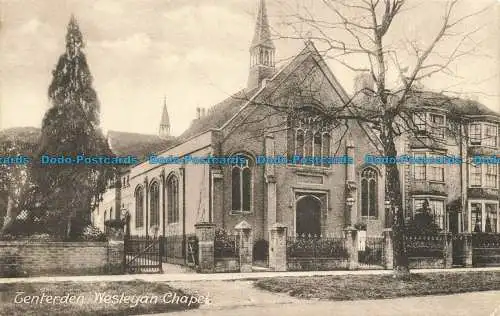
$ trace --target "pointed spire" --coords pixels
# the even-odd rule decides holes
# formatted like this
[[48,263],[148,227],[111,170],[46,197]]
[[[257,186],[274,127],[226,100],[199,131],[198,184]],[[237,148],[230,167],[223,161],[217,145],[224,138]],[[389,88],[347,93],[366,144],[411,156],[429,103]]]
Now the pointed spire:
[[164,102],[162,115],[160,125],[170,126],[170,124],[168,112],[166,102],[166,96],[164,96]]
[[250,69],[249,78],[247,84],[247,89],[250,90],[260,87],[264,79],[271,78],[275,72],[275,47],[271,39],[271,35],[269,23],[267,15],[265,0],[258,0],[259,2],[256,24],[255,32],[250,49]]
[[268,19],[266,5],[265,0],[259,0],[258,12],[254,36],[252,42],[251,47],[259,46],[263,46],[274,49],[275,47],[271,39],[271,34],[270,27]]
[[166,96],[164,96],[163,109],[160,123],[159,132],[159,136],[163,138],[167,138],[170,137],[170,123],[166,102]]

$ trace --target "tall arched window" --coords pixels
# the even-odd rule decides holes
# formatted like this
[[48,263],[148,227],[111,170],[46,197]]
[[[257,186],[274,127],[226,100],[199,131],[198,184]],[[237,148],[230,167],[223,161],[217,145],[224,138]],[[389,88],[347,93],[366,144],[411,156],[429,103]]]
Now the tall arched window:
[[150,189],[150,217],[149,215],[150,220],[149,227],[151,227],[157,225],[159,226],[159,219],[160,209],[159,205],[160,201],[159,192],[159,183],[156,181],[151,184]]
[[304,156],[304,132],[302,129],[298,129],[296,133],[296,147],[295,151],[296,155],[300,156]]
[[371,167],[367,167],[362,171],[361,178],[361,215],[368,217],[378,217],[378,198],[377,200],[378,182],[377,180],[378,176],[377,171]]
[[167,211],[168,223],[175,223],[179,222],[179,185],[178,178],[172,174],[167,180]]
[[246,163],[243,165],[237,165],[233,167],[231,172],[232,188],[232,204],[232,213],[238,213],[251,212],[252,198],[252,161],[249,157],[243,156],[246,160]]
[[[330,146],[331,146],[330,135],[329,133],[323,133],[322,138],[323,138],[322,151],[322,156],[325,157],[329,157],[331,153]],[[325,166],[329,166],[328,160],[326,158],[324,164]]]
[[140,186],[136,188],[135,195],[135,224],[136,228],[139,228],[144,226],[144,193],[142,187],[141,188]]
[[[320,132],[316,132],[314,135],[314,139],[313,141],[314,145],[313,150],[313,156],[318,157],[320,157],[322,154],[322,137]],[[317,158],[315,161],[315,165],[320,165],[320,162]]]
[[306,130],[304,140],[305,144],[304,149],[304,156],[308,157],[312,156],[313,146],[313,134],[311,130]]

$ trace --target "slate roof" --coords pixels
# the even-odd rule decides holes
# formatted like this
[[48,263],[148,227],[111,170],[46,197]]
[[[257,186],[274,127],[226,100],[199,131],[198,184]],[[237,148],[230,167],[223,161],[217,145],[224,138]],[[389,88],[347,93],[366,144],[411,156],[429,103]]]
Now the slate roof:
[[477,101],[444,95],[445,94],[428,91],[415,91],[410,99],[413,104],[418,106],[422,104],[445,109],[450,113],[454,115],[487,115],[500,116],[500,112],[495,111]]
[[189,128],[182,133],[176,140],[176,144],[182,142],[192,137],[212,129],[220,128],[240,110],[251,98],[257,91],[257,89],[249,90],[243,89],[221,102],[208,109],[208,113],[199,119],[193,120]]

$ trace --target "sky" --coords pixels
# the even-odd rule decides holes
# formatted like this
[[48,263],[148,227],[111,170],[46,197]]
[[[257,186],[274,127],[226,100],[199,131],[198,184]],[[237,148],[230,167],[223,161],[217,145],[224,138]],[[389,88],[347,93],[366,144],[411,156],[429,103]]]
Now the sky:
[[[64,52],[66,27],[72,13],[76,16],[85,39],[87,58],[101,104],[101,124],[104,130],[113,130],[152,134],[157,134],[164,98],[166,97],[173,135],[178,135],[189,126],[196,113],[196,107],[210,107],[246,86],[249,61],[249,45],[253,35],[258,0],[45,0],[0,0],[1,27],[0,32],[0,127],[31,126],[40,127],[43,116],[49,105],[47,91],[57,59]],[[424,83],[434,89],[451,89],[483,103],[493,109],[500,109],[500,63],[500,10],[498,5],[467,21],[461,32],[480,25],[481,29],[474,35],[477,54],[465,57],[452,67],[454,77],[434,76]],[[424,44],[434,34],[444,1],[436,0],[412,0],[410,11],[404,13],[397,25],[398,35],[414,36]],[[282,0],[267,0],[267,7],[273,34],[290,35],[293,30],[285,22],[290,19],[289,14],[296,9],[300,12],[302,4],[319,17],[325,13],[320,0],[288,0],[285,5]],[[278,37],[275,41],[278,61],[286,61],[304,46],[304,41]],[[328,60],[329,66],[347,91],[352,91],[354,73],[334,60]],[[457,13],[466,14],[493,2],[486,0],[464,0]],[[351,58],[352,64],[363,61]],[[340,39],[345,35],[333,33]]]

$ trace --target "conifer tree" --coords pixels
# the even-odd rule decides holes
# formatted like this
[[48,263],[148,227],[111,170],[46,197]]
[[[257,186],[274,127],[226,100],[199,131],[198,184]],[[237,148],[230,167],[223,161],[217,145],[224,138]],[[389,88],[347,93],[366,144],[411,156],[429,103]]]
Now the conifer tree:
[[76,19],[72,16],[67,28],[66,43],[66,50],[60,57],[53,73],[53,78],[48,90],[48,95],[52,106],[45,115],[42,125],[42,131],[39,146],[33,166],[33,175],[37,184],[37,192],[40,207],[38,211],[43,217],[47,227],[51,233],[67,238],[73,238],[79,235],[84,227],[89,224],[91,211],[100,196],[105,190],[108,181],[114,172],[112,166],[98,165],[42,165],[39,160],[42,155],[75,157],[80,154],[89,156],[112,155],[111,151],[99,127],[99,116],[100,106],[96,92],[92,85],[93,79],[84,52],[84,41]]

